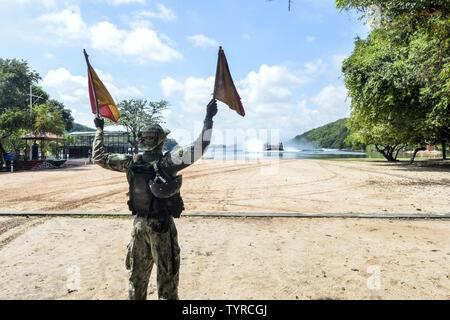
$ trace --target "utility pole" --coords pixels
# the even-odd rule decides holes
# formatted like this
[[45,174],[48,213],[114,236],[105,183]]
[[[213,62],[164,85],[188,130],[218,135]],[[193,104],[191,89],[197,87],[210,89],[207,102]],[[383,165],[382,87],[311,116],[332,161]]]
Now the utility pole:
[[[33,98],[36,98],[36,102],[39,98],[40,99],[44,97],[42,95],[38,96],[33,94],[33,85],[31,82],[30,86],[29,97],[29,101],[30,115],[32,115],[33,102]],[[30,117],[31,121],[30,126],[30,131],[31,135],[33,134],[32,129],[32,117]],[[30,161],[32,158],[32,146],[30,146]]]
[[30,105],[29,103],[30,107],[30,114],[32,111],[33,97],[32,88],[32,84],[30,84],[30,91],[29,95]]
[[30,104],[29,102],[30,109],[30,113],[32,112],[33,102],[33,98],[36,98],[36,100],[43,98],[43,96],[42,95],[38,96],[33,94],[33,84],[30,84],[29,100]]

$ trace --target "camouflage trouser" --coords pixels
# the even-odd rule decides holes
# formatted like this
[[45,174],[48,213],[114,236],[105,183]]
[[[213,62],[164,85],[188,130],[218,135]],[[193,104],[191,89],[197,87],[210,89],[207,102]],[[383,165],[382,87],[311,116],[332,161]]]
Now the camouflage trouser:
[[163,226],[163,232],[158,232],[161,227],[157,219],[136,217],[133,226],[132,238],[128,248],[128,252],[126,260],[126,267],[130,272],[129,285],[129,300],[145,300],[147,297],[147,289],[153,265],[155,262],[157,269],[157,283],[159,299],[178,300],[178,294],[179,273],[180,259],[180,249],[178,244],[176,227],[172,217],[167,221],[168,225]]

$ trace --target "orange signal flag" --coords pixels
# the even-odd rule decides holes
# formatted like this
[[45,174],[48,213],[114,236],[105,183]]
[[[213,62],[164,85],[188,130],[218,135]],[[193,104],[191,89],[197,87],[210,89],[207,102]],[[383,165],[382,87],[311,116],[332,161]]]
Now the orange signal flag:
[[237,91],[235,86],[231,75],[226,57],[223,49],[220,46],[217,66],[214,93],[214,98],[228,105],[231,109],[236,111],[240,116],[245,116],[245,111],[242,104],[241,99]]
[[102,82],[93,68],[90,63],[85,49],[84,52],[88,69],[88,80],[89,94],[92,113],[99,117],[101,116],[109,119],[114,122],[118,121],[120,117],[120,113],[113,99],[105,86]]

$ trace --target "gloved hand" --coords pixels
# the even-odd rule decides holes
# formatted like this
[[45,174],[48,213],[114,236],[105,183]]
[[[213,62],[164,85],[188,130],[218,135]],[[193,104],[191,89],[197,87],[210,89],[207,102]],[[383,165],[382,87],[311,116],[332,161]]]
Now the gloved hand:
[[217,105],[217,101],[214,99],[213,99],[208,103],[207,108],[206,119],[212,120],[213,117],[217,114],[218,110]]
[[105,122],[103,118],[95,118],[94,121],[96,128],[98,128],[102,130],[104,129],[104,124]]

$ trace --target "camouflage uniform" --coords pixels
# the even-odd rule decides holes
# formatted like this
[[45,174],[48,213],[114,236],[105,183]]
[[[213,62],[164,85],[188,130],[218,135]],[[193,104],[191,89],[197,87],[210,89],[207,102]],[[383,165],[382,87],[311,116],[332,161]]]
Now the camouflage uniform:
[[[129,299],[144,300],[147,296],[147,288],[153,264],[157,265],[157,275],[158,295],[160,299],[178,299],[178,292],[180,257],[180,249],[178,243],[176,227],[172,216],[163,221],[156,218],[143,215],[138,212],[133,225],[132,238],[128,246],[128,251],[126,261],[126,267],[130,272],[130,278]],[[176,176],[179,171],[189,166],[201,157],[210,143],[213,121],[206,118],[202,132],[196,141],[189,147],[169,152],[164,155],[159,151],[144,152],[143,158],[148,164],[158,160],[161,168],[170,175]],[[93,144],[93,162],[106,169],[127,173],[138,157],[125,154],[112,154],[107,152],[103,144],[103,130],[98,127]]]

